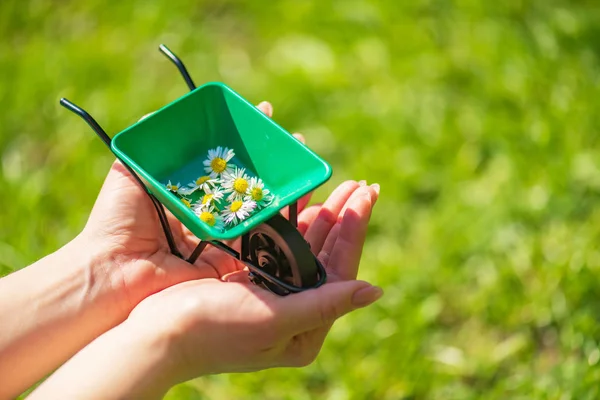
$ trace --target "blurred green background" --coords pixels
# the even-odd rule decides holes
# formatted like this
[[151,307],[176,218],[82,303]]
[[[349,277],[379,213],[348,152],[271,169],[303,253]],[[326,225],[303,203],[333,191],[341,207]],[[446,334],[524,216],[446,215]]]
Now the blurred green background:
[[360,277],[382,286],[387,294],[377,305],[345,317],[334,327],[317,361],[311,367],[208,377],[176,386],[167,399],[501,399],[592,399],[600,397],[600,140],[600,5],[592,1],[459,1],[423,0],[407,2],[355,0],[339,1],[47,1],[1,0],[0,5],[0,275],[12,272],[56,249],[80,232],[113,157],[85,124],[57,104],[63,95],[89,110],[111,135],[186,92],[186,86],[173,65],[156,50],[164,42],[183,59],[196,82],[223,80],[253,103],[268,99],[275,107],[274,119],[288,130],[304,132],[309,145],[333,165],[334,177],[315,197],[322,200],[335,185],[348,178],[379,182],[382,187],[362,261]]

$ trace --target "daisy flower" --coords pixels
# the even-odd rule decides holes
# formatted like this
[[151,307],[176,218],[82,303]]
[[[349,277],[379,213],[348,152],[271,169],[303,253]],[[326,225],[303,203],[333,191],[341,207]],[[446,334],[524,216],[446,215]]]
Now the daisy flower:
[[219,146],[215,149],[208,150],[208,155],[207,159],[203,161],[204,169],[206,173],[210,175],[213,179],[218,177],[225,173],[232,173],[232,166],[228,164],[230,160],[234,157],[234,151],[226,147]]
[[200,204],[206,206],[211,206],[215,204],[213,203],[220,203],[224,196],[224,194],[223,189],[219,187],[214,187],[216,188],[210,189],[210,188],[206,190],[204,195],[200,200]]
[[200,189],[206,192],[208,190],[216,185],[217,185],[218,181],[217,179],[213,179],[208,175],[198,177],[194,182],[188,184],[188,188],[189,187],[194,191]]
[[216,212],[214,208],[210,207],[203,210],[199,210],[197,214],[200,220],[201,220],[210,226],[215,228],[219,230],[223,230],[224,226],[222,217]]
[[245,168],[236,168],[234,173],[228,174],[225,175],[222,184],[223,189],[224,187],[225,194],[229,194],[227,199],[230,201],[238,200],[242,200],[246,193],[249,187],[249,176],[245,174]]
[[194,192],[195,191],[191,188],[187,187],[180,187],[176,194],[178,194],[182,196],[188,196]]
[[235,225],[247,218],[256,206],[256,202],[249,201],[235,200],[230,204],[222,211],[222,215],[225,223],[229,225]]
[[181,184],[180,183],[174,184],[172,184],[170,180],[169,180],[167,184],[165,185],[166,189],[174,193],[176,193],[180,190],[181,186]]
[[186,196],[192,193],[194,191],[187,188],[183,187],[180,183],[174,184],[169,180],[167,184],[165,185],[166,189],[174,193],[178,194],[182,196]]
[[190,199],[183,197],[180,199],[185,206],[189,208],[193,207],[192,206],[192,203]]
[[273,200],[273,196],[268,189],[264,188],[264,183],[261,179],[256,177],[252,177],[249,182],[249,186],[246,192],[246,196],[244,198],[245,201],[254,201],[257,205],[257,207],[261,208],[269,204]]

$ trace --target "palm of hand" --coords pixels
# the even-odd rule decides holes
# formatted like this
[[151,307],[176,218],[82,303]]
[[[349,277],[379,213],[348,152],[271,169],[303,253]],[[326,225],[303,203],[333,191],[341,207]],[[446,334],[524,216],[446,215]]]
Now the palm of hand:
[[[332,300],[331,292],[360,289],[364,282],[355,281],[358,265],[372,206],[378,197],[377,189],[349,181],[342,184],[335,190],[323,206],[312,206],[299,214],[299,228],[328,271],[328,280],[329,298],[321,288],[286,297],[278,297],[249,283],[246,271],[242,271],[240,264],[232,270],[223,270],[216,266],[214,270],[219,279],[201,279],[178,284],[146,299],[132,312],[130,319],[139,326],[152,331],[166,332],[164,336],[176,338],[179,360],[175,361],[181,371],[177,379],[182,380],[209,373],[252,371],[277,366],[299,366],[308,364],[315,358],[333,321],[347,311],[349,306]],[[211,260],[201,261],[210,265]]]
[[[127,312],[140,301],[149,295],[170,286],[183,281],[208,277],[219,278],[227,273],[242,269],[243,265],[222,252],[212,248],[207,248],[193,266],[172,254],[169,249],[155,209],[152,202],[123,165],[117,161],[113,164],[86,226],[83,236],[91,237],[90,243],[104,243],[105,247],[97,250],[111,263],[119,266],[119,276],[109,278],[117,282],[117,292],[125,295],[123,307]],[[198,239],[169,213],[167,213],[170,227],[179,251],[185,256],[190,254],[198,243]],[[263,102],[257,107],[271,118],[272,106],[267,102]]]
[[[89,219],[84,232],[94,237],[93,242],[105,244],[100,251],[109,257],[111,262],[119,266],[121,277],[116,281],[125,286],[116,290],[126,294],[129,309],[149,295],[177,283],[193,279],[208,278],[218,278],[228,273],[242,269],[243,265],[223,252],[211,247],[207,248],[199,259],[192,265],[171,253],[168,246],[154,206],[148,196],[132,177],[125,167],[117,161],[112,166]],[[167,213],[171,229],[178,248],[185,255],[189,255],[198,243],[198,239],[173,216]]]
[[[128,312],[143,299],[154,293],[181,282],[204,278],[221,278],[231,273],[243,270],[243,264],[211,246],[204,250],[201,257],[193,265],[171,254],[152,202],[144,191],[131,176],[124,166],[117,161],[113,164],[84,231],[96,243],[104,243],[104,248],[98,249],[111,264],[119,266],[117,276],[111,278],[116,284],[116,292],[121,295],[124,310]],[[305,236],[315,254],[326,265],[340,231],[340,224],[335,223],[344,214],[346,202],[357,187],[356,182],[346,182],[335,191],[323,208],[314,206],[302,211],[310,196],[299,201],[299,229]],[[167,212],[171,229],[178,249],[185,256],[190,255],[199,240],[174,217]],[[329,281],[340,279],[353,279],[356,275],[357,266],[347,268],[352,272],[340,271],[340,266],[328,269]],[[357,247],[347,254],[353,255],[357,264],[364,238],[356,237],[351,240],[345,239],[345,247]],[[272,107],[264,101],[258,106],[267,116],[272,116]],[[373,204],[378,195],[371,187],[368,191]],[[370,217],[362,215],[363,223]],[[299,140],[303,141],[301,135],[295,135]]]

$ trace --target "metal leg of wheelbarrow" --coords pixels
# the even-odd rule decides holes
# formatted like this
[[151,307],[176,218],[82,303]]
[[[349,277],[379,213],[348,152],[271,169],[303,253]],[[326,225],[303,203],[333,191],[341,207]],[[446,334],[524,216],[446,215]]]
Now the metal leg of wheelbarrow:
[[202,253],[206,247],[209,243],[208,241],[200,241],[199,243],[191,254],[186,261],[190,263],[190,264],[194,264],[195,262]]
[[[250,259],[250,235],[251,234],[247,233],[241,236],[241,251],[239,254],[239,260],[243,261]],[[199,243],[192,253],[186,261],[192,264],[195,262],[205,249],[209,242],[207,241],[200,241]],[[289,217],[288,219],[293,226],[297,229],[297,210],[298,208],[297,201],[289,206]]]
[[241,245],[240,260],[245,260],[249,259],[250,253],[250,233],[246,233],[242,235],[241,240]]
[[[158,215],[160,223],[162,227],[168,244],[170,249],[171,253],[180,258],[183,258],[176,245],[167,217],[166,213],[162,204],[155,196],[150,193],[138,175],[133,170],[130,166],[117,157],[121,163],[128,171],[137,183],[150,198]],[[112,153],[111,144],[112,139],[108,135],[92,116],[85,110],[66,99],[62,98],[60,101],[60,105],[81,117],[93,130],[109,149]]]
[[298,219],[298,204],[299,203],[295,202],[293,204],[289,205],[288,210],[288,219],[292,225],[296,228],[298,227],[298,222],[297,217]]
[[[241,239],[241,251],[239,252],[222,242],[218,241],[201,241],[188,260],[194,262],[204,249],[209,244],[225,252],[245,265],[249,271],[249,278],[251,282],[276,294],[282,296],[303,291],[307,289],[317,288],[326,282],[326,272],[324,267],[311,252],[307,244],[302,245],[299,239],[303,240],[299,232],[282,216],[278,214],[259,227],[248,233],[243,235]],[[306,270],[299,273],[304,276],[299,285],[295,282],[289,282],[290,277],[280,271],[269,271],[273,265],[262,264],[270,258],[268,253],[269,247],[264,248],[262,240],[264,235],[276,240],[271,246],[275,243],[288,248],[287,253],[298,264],[304,267],[312,261],[315,265],[314,269],[307,274],[314,279],[307,279]],[[286,237],[290,242],[286,242]],[[296,277],[291,280],[296,281]],[[291,243],[292,247],[288,247]]]

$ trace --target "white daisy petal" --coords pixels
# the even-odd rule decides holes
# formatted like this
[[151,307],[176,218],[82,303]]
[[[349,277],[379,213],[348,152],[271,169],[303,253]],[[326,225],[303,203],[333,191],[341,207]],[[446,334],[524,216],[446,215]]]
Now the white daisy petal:
[[192,200],[188,198],[184,197],[183,197],[180,199],[183,204],[189,208],[191,208],[193,207]]
[[224,194],[223,189],[219,187],[214,187],[216,188],[209,188],[205,190],[205,194],[200,199],[200,203],[204,205],[208,205],[211,206],[215,204],[216,203],[220,203],[224,196]]
[[225,194],[228,194],[228,201],[242,200],[246,194],[249,186],[250,177],[246,174],[244,168],[235,168],[234,172],[230,174],[229,173],[224,175],[222,185]]
[[193,191],[200,190],[204,191],[205,192],[218,184],[218,180],[210,177],[209,175],[202,175],[204,176],[200,176],[193,182],[188,184],[188,188],[189,187],[193,189]]
[[167,184],[165,186],[166,189],[174,193],[178,193],[181,187],[181,184],[179,183],[175,184],[173,183],[169,180]]
[[212,178],[216,178],[224,174],[232,171],[232,167],[229,163],[235,154],[233,150],[219,146],[215,149],[209,149],[207,159],[203,161],[204,171]]
[[182,196],[188,196],[194,192],[194,189],[187,187],[183,187],[182,185],[177,191],[177,193]]
[[192,210],[198,217],[202,211],[204,211],[211,207],[208,205],[203,204],[200,202],[198,202],[193,205]]
[[213,207],[207,207],[197,212],[199,219],[208,225],[212,227],[222,231],[224,229],[223,220],[222,218],[216,211]]
[[249,201],[236,200],[226,206],[222,213],[223,218],[226,224],[231,225],[235,225],[249,217],[251,212],[256,208],[256,203]]
[[244,200],[248,201],[252,201],[256,202],[258,208],[262,208],[270,204],[274,197],[269,190],[264,187],[264,183],[261,179],[253,176],[250,180],[248,188],[244,197]]

